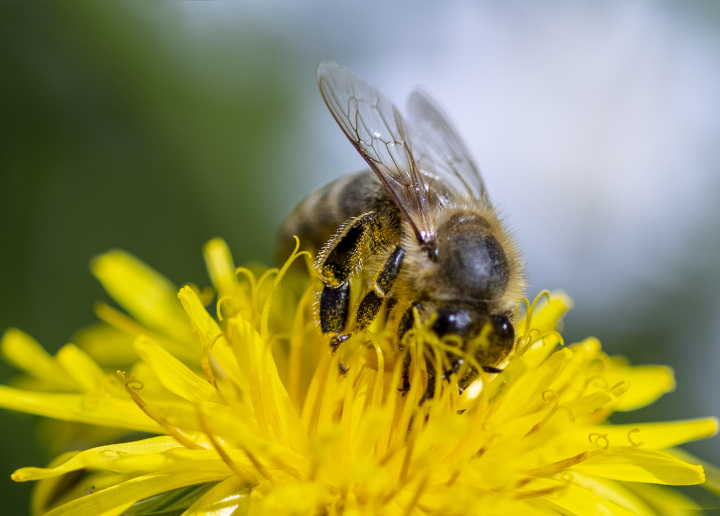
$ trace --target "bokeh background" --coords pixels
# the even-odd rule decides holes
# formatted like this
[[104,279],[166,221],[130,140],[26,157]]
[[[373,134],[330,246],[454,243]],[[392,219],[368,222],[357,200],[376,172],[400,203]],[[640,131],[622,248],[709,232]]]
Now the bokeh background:
[[[627,355],[634,363],[672,364],[677,374],[678,390],[622,421],[678,419],[720,414],[720,17],[720,2],[695,0],[577,2],[565,1],[342,3],[327,0],[244,2],[31,2],[12,0],[0,3],[0,327],[22,327],[52,351],[71,340],[75,330],[94,321],[93,303],[107,297],[86,266],[93,255],[117,247],[134,253],[176,282],[207,283],[200,246],[215,235],[226,238],[238,262],[272,262],[275,228],[298,200],[326,181],[364,166],[325,108],[315,85],[315,68],[321,60],[337,60],[400,104],[415,85],[421,84],[445,107],[477,158],[491,194],[509,218],[528,261],[532,296],[543,288],[564,288],[577,302],[564,327],[569,341],[595,334],[610,353]],[[3,514],[25,514],[30,485],[13,485],[8,475],[19,466],[47,464],[51,453],[37,446],[37,419],[0,411],[0,494]],[[687,449],[720,464],[719,439],[687,445]],[[11,379],[15,372],[1,363],[0,381]]]

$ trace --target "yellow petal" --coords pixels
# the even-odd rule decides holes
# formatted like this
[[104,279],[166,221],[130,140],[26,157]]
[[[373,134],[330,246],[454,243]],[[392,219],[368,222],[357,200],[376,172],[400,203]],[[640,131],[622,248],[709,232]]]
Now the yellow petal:
[[224,333],[202,304],[196,293],[188,287],[184,287],[179,291],[178,296],[187,315],[195,331],[199,333],[204,346],[214,342],[210,353],[217,361],[222,373],[226,374],[241,391],[249,392],[249,385],[240,373],[234,352],[225,337]]
[[656,516],[657,514],[646,502],[645,500],[626,487],[626,484],[611,480],[605,479],[599,479],[582,475],[576,471],[572,475],[572,483],[591,491],[597,495],[627,509],[638,516]]
[[238,284],[234,263],[229,249],[225,241],[219,238],[216,238],[206,243],[203,250],[206,264],[212,282],[218,293],[218,298],[227,295],[233,295]]
[[34,516],[43,516],[52,509],[70,501],[79,498],[85,497],[89,493],[96,492],[111,486],[128,480],[132,478],[125,475],[106,472],[92,472],[85,470],[82,475],[73,476],[75,482],[68,482],[68,477],[62,476],[49,479],[38,480],[35,484],[55,484],[56,489],[48,503],[41,511],[34,513]]
[[[99,514],[119,514],[129,506],[141,500],[178,488],[218,481],[228,477],[228,473],[222,474],[215,472],[179,472],[168,474],[151,474],[135,478],[108,488],[71,501],[47,513],[46,516],[95,516]],[[121,512],[116,512],[121,508]]]
[[234,349],[241,372],[248,380],[250,387],[250,394],[258,423],[266,438],[271,438],[270,430],[278,442],[296,451],[303,451],[307,449],[309,442],[297,412],[280,378],[268,344],[263,341],[260,336],[250,324],[240,317],[234,317],[228,321]]
[[[588,387],[587,378],[592,362],[596,360],[600,360],[604,355],[601,350],[601,344],[596,338],[588,338],[578,343],[573,344],[567,348],[572,352],[572,358],[559,374],[552,386],[553,391],[558,393],[567,389],[574,393],[579,394],[585,392]],[[523,357],[527,359],[528,353]]]
[[593,412],[602,407],[609,405],[615,406],[619,397],[627,391],[628,386],[625,382],[620,382],[611,388],[606,390],[593,392],[563,403],[562,406],[572,412],[575,419],[577,419]]
[[647,503],[647,504],[655,509],[656,514],[678,516],[695,516],[702,514],[703,508],[691,499],[676,490],[657,485],[640,483],[629,483],[624,485]]
[[15,367],[25,372],[30,376],[55,389],[74,391],[78,390],[78,385],[59,363],[40,346],[40,344],[27,334],[15,328],[10,328],[4,333],[0,347],[4,360]]
[[147,417],[132,401],[106,397],[92,398],[84,395],[47,393],[23,391],[0,385],[0,406],[10,409],[57,419],[157,433],[163,433],[160,427]]
[[16,470],[12,475],[12,479],[17,482],[22,482],[55,477],[71,471],[75,471],[92,465],[97,466],[103,462],[110,462],[119,458],[124,457],[162,452],[169,449],[182,447],[174,438],[167,436],[160,436],[139,441],[98,447],[78,453],[74,453],[64,461],[59,463],[55,460],[53,467],[43,468],[27,467]]
[[105,375],[103,371],[98,364],[83,351],[73,344],[68,344],[59,350],[57,356],[58,361],[81,389],[87,392],[95,390],[99,385]]
[[556,511],[561,514],[565,515],[569,514],[578,516],[593,515],[632,516],[637,514],[609,500],[602,497],[587,489],[573,484],[569,484],[564,488],[553,494],[536,499],[538,503]]
[[135,502],[128,502],[130,503],[123,504],[106,511],[100,513],[96,516],[120,516],[124,514],[129,508],[133,506]]
[[248,503],[250,494],[252,490],[252,486],[245,481],[235,476],[224,480],[212,488],[199,499],[183,513],[183,516],[221,516],[227,514],[237,514],[239,507],[244,506]]
[[[564,293],[559,290],[550,294],[550,300],[548,303],[544,295],[538,301],[530,322],[530,329],[526,328],[527,324],[527,316],[519,318],[516,322],[516,334],[521,337],[521,345],[525,350],[524,356],[531,367],[537,366],[553,351],[557,344],[561,342],[561,338],[557,332],[562,327],[562,317],[572,306],[572,300]],[[525,346],[530,346],[528,350]]]
[[525,376],[525,380],[517,383],[508,395],[512,402],[503,403],[494,417],[495,421],[502,421],[507,418],[524,413],[530,407],[542,401],[543,394],[553,382],[559,373],[572,356],[572,352],[568,349],[563,349],[553,354],[534,371]]
[[542,331],[548,331],[558,329],[558,325],[562,323],[563,316],[572,308],[574,304],[570,296],[561,290],[555,290],[550,293],[550,302],[540,301],[533,315],[532,327],[536,328]]
[[[180,445],[174,438],[162,437],[118,445],[110,445],[87,450],[76,455],[64,463],[53,468],[23,468],[15,472],[12,477],[15,481],[37,480],[54,477],[82,469],[93,471],[100,471],[122,473],[127,477],[150,472],[157,473],[169,473],[186,471],[230,473],[229,465],[221,459],[216,450],[203,448],[190,450]],[[245,454],[239,450],[229,449],[226,454],[235,465],[236,469],[246,471],[245,480],[256,483],[259,477]],[[194,442],[208,447],[211,445],[204,439],[196,435]]]
[[695,485],[704,482],[705,478],[702,466],[689,464],[663,452],[636,448],[612,447],[572,467],[588,474],[611,479],[634,482],[641,482],[672,485]]
[[[57,493],[61,490],[59,486],[65,480],[61,477],[55,477],[38,482],[34,484],[31,496],[30,505],[30,511],[33,516],[44,514],[57,500]],[[65,452],[56,457],[49,463],[48,468],[54,468],[64,463],[72,458],[78,452]]]
[[[645,366],[623,367],[617,377],[621,377],[629,383],[630,387],[626,393],[621,396],[618,404],[615,410],[622,411],[636,410],[652,403],[665,393],[673,391],[676,387],[673,371],[670,367],[662,366],[647,365]],[[612,374],[611,378],[615,378]]]
[[74,335],[73,341],[100,365],[115,368],[125,366],[138,359],[133,347],[134,336],[109,325],[105,323],[97,323],[83,329]]
[[661,450],[673,447],[691,441],[710,437],[716,434],[718,430],[718,420],[714,417],[701,419],[655,423],[646,423],[619,425],[602,425],[590,428],[580,434],[578,439],[587,443],[587,434],[593,432],[603,435],[607,435],[607,439],[612,446],[637,446],[644,449]]
[[181,288],[177,295],[181,302],[182,306],[193,325],[195,330],[201,333],[204,341],[211,342],[215,340],[217,336],[223,333],[219,326],[201,303],[195,291],[188,286]]
[[187,341],[191,335],[189,326],[176,297],[177,289],[171,282],[136,258],[124,252],[115,250],[96,257],[91,264],[92,271],[110,295],[138,320],[152,329],[181,341]]
[[[538,301],[532,315],[531,327],[542,332],[556,330],[564,315],[573,305],[573,301],[565,292],[557,290],[549,294],[550,299],[549,303],[544,295]],[[521,335],[525,333],[526,320],[521,316],[515,325],[518,334]]]
[[692,463],[700,464],[703,468],[705,472],[706,478],[705,482],[702,487],[708,490],[718,496],[720,496],[720,469],[713,465],[699,459],[686,451],[679,448],[675,448],[667,452],[671,453],[674,456],[684,461]]
[[135,349],[145,362],[149,365],[165,387],[176,394],[193,403],[200,405],[211,403],[217,404],[221,402],[216,389],[208,383],[206,379],[199,376],[153,341],[141,335],[135,342]]

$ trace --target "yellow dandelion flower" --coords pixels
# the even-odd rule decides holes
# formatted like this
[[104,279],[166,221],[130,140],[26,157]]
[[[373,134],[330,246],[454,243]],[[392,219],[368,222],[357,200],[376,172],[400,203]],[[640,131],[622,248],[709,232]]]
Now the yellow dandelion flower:
[[[500,374],[483,374],[461,394],[454,373],[448,380],[435,376],[435,396],[424,400],[428,360],[441,367],[447,345],[418,322],[407,339],[411,362],[410,391],[402,392],[402,361],[381,321],[343,345],[335,355],[314,327],[312,313],[313,285],[303,293],[284,277],[293,258],[280,270],[236,269],[225,243],[215,239],[205,246],[205,257],[216,296],[188,285],[177,291],[167,280],[128,254],[116,251],[97,257],[92,270],[128,315],[103,304],[96,309],[104,325],[83,332],[80,346],[68,345],[51,357],[32,338],[18,330],[7,330],[2,341],[3,357],[27,375],[14,387],[0,386],[0,406],[62,420],[150,434],[156,436],[63,454],[45,468],[23,468],[12,474],[15,481],[39,480],[31,503],[34,514],[63,515],[173,514],[196,515],[263,514],[351,515],[492,514],[683,514],[700,509],[693,501],[665,486],[705,483],[705,469],[672,448],[716,433],[716,419],[624,425],[609,424],[609,414],[643,407],[675,387],[671,369],[660,366],[630,366],[626,361],[605,355],[594,338],[563,348],[557,325],[572,302],[562,292],[539,297],[516,326],[518,338],[515,352]],[[107,364],[130,362],[134,362],[115,374],[108,374]]]

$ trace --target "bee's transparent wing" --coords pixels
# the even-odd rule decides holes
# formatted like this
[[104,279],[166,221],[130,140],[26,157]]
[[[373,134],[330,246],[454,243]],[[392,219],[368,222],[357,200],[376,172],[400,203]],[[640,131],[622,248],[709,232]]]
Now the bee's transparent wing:
[[333,116],[349,139],[384,184],[400,210],[411,224],[419,243],[432,243],[435,233],[431,216],[430,204],[437,195],[429,185],[434,178],[425,176],[414,159],[414,151],[411,147],[413,141],[417,141],[395,106],[378,91],[356,77],[352,73],[335,63],[325,62],[318,67],[318,81],[321,93]]
[[445,183],[460,192],[465,192],[470,196],[478,200],[488,200],[483,180],[467,148],[452,124],[433,100],[426,94],[421,91],[416,90],[410,96],[407,103],[410,121],[420,141],[411,143],[417,150],[414,154],[420,168],[425,174],[435,174],[438,180]]

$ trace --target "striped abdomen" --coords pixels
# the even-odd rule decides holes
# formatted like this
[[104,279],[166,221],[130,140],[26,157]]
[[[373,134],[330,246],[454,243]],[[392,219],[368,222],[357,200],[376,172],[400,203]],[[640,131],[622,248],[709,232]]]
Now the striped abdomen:
[[310,251],[314,256],[328,242],[342,224],[353,218],[370,211],[374,211],[399,225],[400,212],[388,194],[385,188],[371,171],[367,171],[344,176],[324,186],[299,203],[285,221],[279,233],[278,248],[278,262],[283,263],[294,249],[293,234],[299,237],[302,249]]

